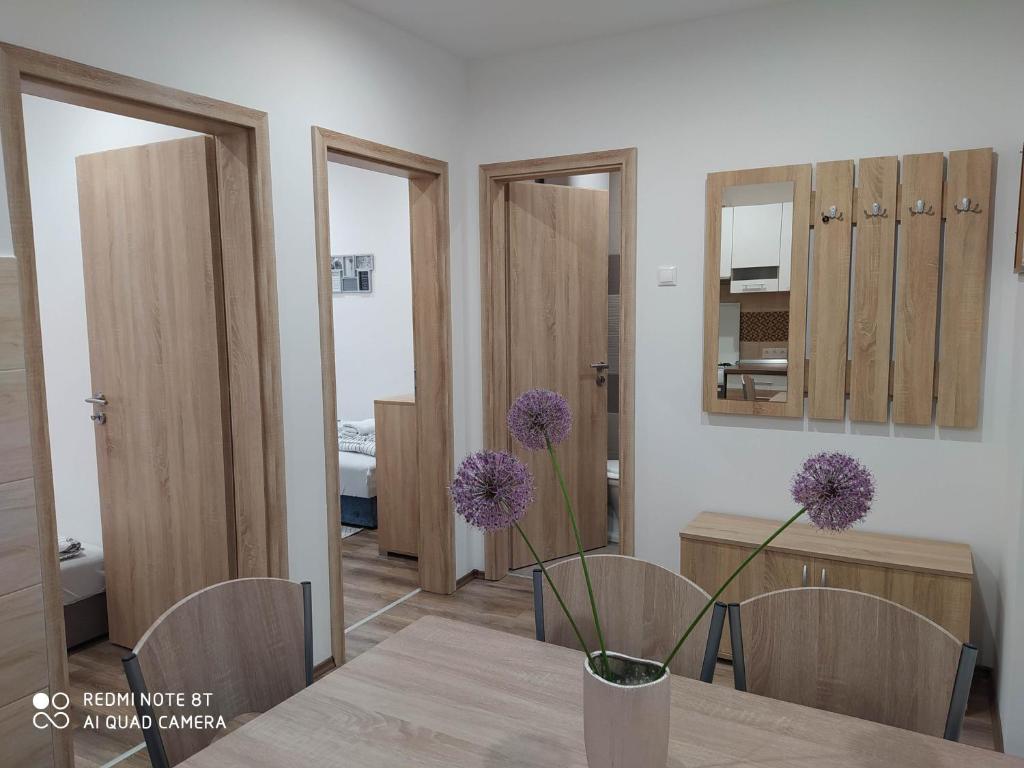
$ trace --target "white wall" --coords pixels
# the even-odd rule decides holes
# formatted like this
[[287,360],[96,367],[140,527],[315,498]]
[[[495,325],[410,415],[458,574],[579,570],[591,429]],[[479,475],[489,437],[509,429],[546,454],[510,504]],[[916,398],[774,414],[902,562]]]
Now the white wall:
[[374,398],[414,392],[414,370],[409,203],[409,183],[407,179],[329,162],[328,170],[331,252],[335,255],[372,253],[374,257],[371,294],[335,294],[333,298],[338,418],[352,420],[372,418]]
[[[267,111],[269,116],[281,339],[290,577],[313,580],[316,660],[329,656],[327,536],[315,262],[310,127],[318,125],[449,161],[452,211],[462,212],[465,198],[461,159],[466,111],[466,69],[460,60],[334,0],[181,0],[171,3],[106,0],[78,3],[67,0],[4,0],[0,39],[173,87]],[[462,332],[464,296],[478,293],[477,283],[466,284],[461,270],[453,269],[455,402],[463,402],[466,395],[466,338]],[[461,216],[452,217],[452,258],[455,265],[466,262]],[[455,446],[460,455],[467,447],[465,410],[456,411]],[[469,568],[465,529],[458,527],[456,546],[459,574]]]
[[81,155],[195,135],[182,130],[28,96],[23,99],[25,118],[36,257],[56,513],[59,534],[102,545],[94,427],[89,417],[93,407],[83,402],[92,392],[89,356],[75,158]]
[[[876,473],[879,494],[865,529],[969,542],[973,549],[978,579],[973,633],[987,663],[993,663],[995,622],[1000,614],[1007,513],[1021,514],[1020,462],[1010,468],[1006,455],[1021,433],[1010,428],[1008,416],[1022,407],[1011,374],[1016,311],[1024,301],[1020,281],[1011,273],[1024,112],[1024,101],[1016,97],[1024,61],[1018,33],[1024,26],[1024,4],[1006,1],[963,3],[956,0],[860,0],[856,2],[798,2],[583,44],[475,62],[470,73],[472,123],[468,169],[482,163],[629,146],[638,147],[638,238],[636,386],[637,556],[678,568],[678,531],[702,509],[780,517],[792,509],[787,482],[805,455],[829,448],[858,455]],[[705,177],[712,171],[993,145],[998,155],[990,292],[985,335],[982,420],[976,430],[889,427],[705,415],[701,410],[702,288]],[[479,300],[469,295],[466,316],[470,351],[478,347]],[[469,357],[471,413],[480,413],[479,354]],[[679,287],[656,287],[656,268],[664,264],[679,265]],[[469,244],[477,242],[476,197],[471,193],[464,210]],[[466,264],[469,285],[480,279],[475,260]],[[472,442],[481,442],[481,422],[473,420]]]

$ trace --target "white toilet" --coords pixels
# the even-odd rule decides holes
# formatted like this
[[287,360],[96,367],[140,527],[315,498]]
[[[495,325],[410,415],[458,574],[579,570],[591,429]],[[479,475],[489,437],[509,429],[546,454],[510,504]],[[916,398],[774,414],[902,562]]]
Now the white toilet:
[[607,459],[608,508],[608,538],[610,542],[619,543],[619,514],[618,510],[619,496],[619,459]]

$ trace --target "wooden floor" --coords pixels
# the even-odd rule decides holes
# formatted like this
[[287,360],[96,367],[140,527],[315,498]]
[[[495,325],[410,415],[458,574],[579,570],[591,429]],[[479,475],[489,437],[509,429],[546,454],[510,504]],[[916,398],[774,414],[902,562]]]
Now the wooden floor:
[[[532,580],[526,575],[511,575],[500,581],[473,580],[461,587],[454,595],[442,596],[421,592],[409,595],[418,589],[416,561],[379,557],[375,531],[365,531],[343,540],[347,653],[346,660],[350,660],[424,615],[437,615],[533,638]],[[84,713],[80,706],[82,691],[127,690],[119,661],[125,650],[102,641],[71,655],[70,666],[74,721],[78,726]],[[139,731],[79,731],[75,735],[76,765],[80,768],[98,768],[142,741]],[[992,681],[987,670],[980,670],[973,687],[961,742],[994,750],[993,713],[994,701]],[[144,768],[149,764],[145,749],[117,763],[117,768]],[[720,663],[716,670],[714,683],[732,686],[732,670],[728,664]],[[365,620],[403,597],[407,599],[370,619]],[[103,710],[101,714],[130,714],[129,710]]]

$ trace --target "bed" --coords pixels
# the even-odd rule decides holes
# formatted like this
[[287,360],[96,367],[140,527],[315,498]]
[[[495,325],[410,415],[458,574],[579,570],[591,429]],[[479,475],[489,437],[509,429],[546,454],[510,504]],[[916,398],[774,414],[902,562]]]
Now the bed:
[[339,474],[342,516],[342,524],[362,527],[377,528],[376,458],[365,454],[339,450]]
[[60,562],[60,568],[67,648],[71,648],[107,634],[107,608],[106,604],[104,560],[102,547],[97,544],[83,542],[83,553]]

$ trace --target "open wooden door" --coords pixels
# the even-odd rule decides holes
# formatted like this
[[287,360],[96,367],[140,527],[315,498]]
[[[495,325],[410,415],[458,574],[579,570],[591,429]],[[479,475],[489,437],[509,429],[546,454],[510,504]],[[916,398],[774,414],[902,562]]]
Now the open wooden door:
[[[592,366],[608,363],[608,192],[531,182],[512,182],[508,191],[510,394],[513,399],[526,390],[537,387],[561,392],[571,405],[574,421],[569,439],[557,448],[567,487],[579,519],[584,546],[589,549],[607,545],[607,387],[604,370]],[[528,463],[536,479],[536,500],[521,524],[544,561],[576,552],[576,545],[547,454],[527,452],[517,445],[514,452]],[[512,568],[522,567],[534,561],[520,536],[512,536]]]
[[83,393],[94,406],[110,641],[130,648],[162,612],[188,593],[235,576],[236,561],[219,224],[213,141],[203,136],[87,155],[76,159],[93,393]]

